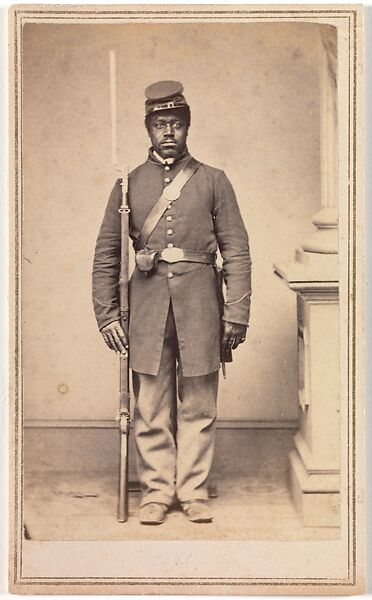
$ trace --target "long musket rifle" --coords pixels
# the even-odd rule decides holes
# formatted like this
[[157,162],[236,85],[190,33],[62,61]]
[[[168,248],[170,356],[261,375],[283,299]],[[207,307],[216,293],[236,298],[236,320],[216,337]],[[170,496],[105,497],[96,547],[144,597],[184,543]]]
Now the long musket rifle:
[[[119,210],[121,217],[121,248],[119,285],[120,295],[120,321],[127,340],[129,331],[129,295],[128,291],[129,269],[129,217],[130,209],[128,203],[128,168],[119,168],[117,157],[117,143],[116,128],[117,124],[116,111],[116,55],[112,49],[109,54],[110,74],[111,114],[112,158],[115,170],[119,172],[121,181],[122,201]],[[129,361],[129,352],[120,355],[120,376],[119,411],[117,419],[119,423],[120,445],[119,478],[119,486],[117,518],[120,523],[128,520],[128,472],[130,417]]]
[[[129,351],[120,355],[120,379],[119,408],[120,454],[119,479],[118,518],[118,522],[125,522],[128,517],[128,465],[130,422],[130,401],[129,378]],[[130,210],[128,204],[128,170],[126,170],[121,182],[122,190],[122,203],[119,211],[121,214],[121,244],[120,287],[120,314],[121,326],[128,341],[129,321],[128,269],[129,255],[129,214]]]

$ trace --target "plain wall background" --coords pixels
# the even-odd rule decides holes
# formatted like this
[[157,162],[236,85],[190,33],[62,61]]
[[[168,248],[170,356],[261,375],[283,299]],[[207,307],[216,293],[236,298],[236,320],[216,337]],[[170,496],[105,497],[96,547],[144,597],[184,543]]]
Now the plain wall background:
[[191,153],[199,160],[225,170],[235,189],[250,237],[253,262],[253,290],[251,324],[246,344],[235,352],[233,365],[228,367],[228,381],[220,383],[219,412],[220,419],[273,421],[297,418],[297,356],[295,295],[273,274],[272,262],[292,261],[295,249],[312,232],[311,217],[320,208],[319,105],[318,73],[319,57],[319,26],[310,24],[199,24],[135,24],[112,25],[28,24],[24,27],[23,153],[24,165],[23,275],[23,341],[25,416],[29,419],[112,419],[117,411],[118,367],[116,356],[107,350],[97,330],[91,303],[91,269],[95,241],[111,187],[116,179],[111,160],[110,111],[108,52],[112,47],[117,53],[119,157],[132,168],[146,159],[148,142],[143,120],[145,86],[159,79],[181,80],[193,114],[188,143]]

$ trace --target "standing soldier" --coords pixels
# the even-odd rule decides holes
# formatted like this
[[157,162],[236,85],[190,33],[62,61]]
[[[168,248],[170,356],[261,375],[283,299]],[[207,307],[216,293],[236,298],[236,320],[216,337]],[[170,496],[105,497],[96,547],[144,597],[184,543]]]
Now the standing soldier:
[[[93,302],[99,328],[108,347],[118,353],[125,353],[130,346],[130,364],[136,401],[134,430],[138,459],[138,474],[142,491],[140,522],[146,524],[162,524],[171,505],[177,497],[186,516],[192,522],[211,522],[212,514],[208,504],[207,481],[212,463],[215,439],[218,374],[222,353],[235,348],[245,340],[249,316],[251,288],[251,263],[247,236],[232,186],[224,172],[199,162],[190,156],[186,143],[190,121],[190,109],[183,94],[183,85],[174,81],[160,81],[146,88],[145,124],[152,144],[147,160],[129,174],[130,234],[136,254],[136,267],[131,278],[129,341],[120,325],[118,287],[120,264],[120,222],[121,188],[119,179],[112,190],[97,241],[93,269]],[[215,261],[218,248],[222,256],[226,298],[224,303],[217,275]],[[172,421],[176,377],[178,386],[179,405],[174,429]]]

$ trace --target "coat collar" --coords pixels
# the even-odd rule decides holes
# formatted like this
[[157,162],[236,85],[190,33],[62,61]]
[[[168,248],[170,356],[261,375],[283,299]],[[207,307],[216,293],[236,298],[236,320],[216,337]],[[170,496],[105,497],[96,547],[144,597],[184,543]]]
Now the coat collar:
[[172,161],[167,160],[162,158],[159,154],[154,151],[153,147],[149,148],[148,161],[157,165],[163,167],[167,164],[172,167],[181,163],[190,157],[190,154],[186,146],[186,148],[182,155],[177,158],[176,160]]

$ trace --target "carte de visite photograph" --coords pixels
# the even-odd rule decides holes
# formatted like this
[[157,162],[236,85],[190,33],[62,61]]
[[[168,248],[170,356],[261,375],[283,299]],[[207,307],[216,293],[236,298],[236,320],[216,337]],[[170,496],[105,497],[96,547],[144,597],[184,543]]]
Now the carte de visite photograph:
[[11,504],[10,587],[15,593],[182,594],[355,594],[363,592],[363,232],[363,9],[354,5],[310,6],[146,5],[18,5],[10,10],[10,284],[11,288],[10,407]]

